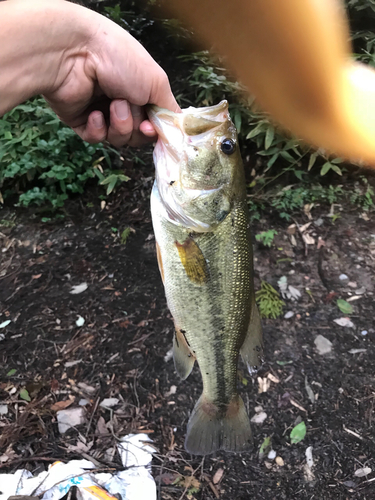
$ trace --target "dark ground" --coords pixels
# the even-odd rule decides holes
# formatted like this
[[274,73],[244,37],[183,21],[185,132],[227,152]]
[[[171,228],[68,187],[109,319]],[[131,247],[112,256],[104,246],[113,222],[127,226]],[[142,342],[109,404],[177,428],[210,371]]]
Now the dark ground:
[[[104,452],[116,443],[116,437],[132,432],[148,432],[159,450],[152,463],[160,498],[177,500],[183,498],[208,499],[375,499],[375,451],[373,426],[375,393],[374,380],[375,328],[374,310],[375,223],[344,207],[334,225],[327,216],[330,207],[313,207],[312,220],[324,219],[322,225],[311,224],[307,231],[316,239],[306,253],[300,233],[295,234],[296,246],[292,245],[286,230],[289,224],[267,214],[252,227],[255,234],[271,227],[279,230],[272,250],[255,244],[256,289],[264,279],[277,287],[277,280],[284,275],[303,295],[297,302],[286,301],[283,314],[294,310],[292,319],[264,320],[266,363],[259,373],[260,379],[252,381],[240,364],[239,385],[251,418],[259,405],[268,416],[262,424],[252,423],[255,443],[253,451],[239,455],[221,453],[201,459],[188,455],[182,446],[189,414],[201,392],[201,380],[197,367],[186,381],[181,382],[175,373],[172,360],[163,360],[171,347],[173,329],[157,267],[148,201],[152,181],[150,169],[127,172],[134,178],[117,193],[102,211],[94,194],[68,204],[65,220],[44,225],[25,212],[0,211],[0,324],[10,318],[11,323],[0,331],[5,337],[0,343],[0,404],[8,403],[8,413],[0,417],[0,472],[10,472],[26,467],[36,474],[55,459],[68,460],[85,456],[93,457],[102,464],[120,464],[118,457],[110,458]],[[55,403],[61,401],[76,407],[81,398],[88,399],[86,424],[60,437],[57,428]],[[363,286],[366,292],[354,301],[353,328],[338,326],[333,320],[344,316],[336,306],[337,297],[346,299]],[[301,419],[307,424],[307,436],[298,444],[290,445],[289,432]],[[278,459],[259,458],[259,449],[265,437],[271,437]],[[332,341],[332,353],[320,355],[313,341],[320,334]],[[101,399],[115,396],[121,400],[111,412],[98,406]],[[305,450],[311,446],[315,466],[310,471],[306,465]],[[88,289],[77,296],[70,294],[72,286],[86,282]],[[133,230],[124,246],[119,235],[127,226]],[[355,470],[368,467],[373,471],[365,477],[355,476]],[[30,403],[20,398],[20,390],[26,387],[31,397]],[[301,226],[310,220],[301,213],[296,219]],[[86,321],[82,327],[75,326],[78,315]],[[317,250],[318,235],[326,245]],[[348,274],[349,280],[338,280],[341,273]],[[258,388],[266,383],[266,392],[259,393]],[[311,402],[311,389],[315,395],[315,403]],[[12,368],[18,371],[13,375],[7,375]]]

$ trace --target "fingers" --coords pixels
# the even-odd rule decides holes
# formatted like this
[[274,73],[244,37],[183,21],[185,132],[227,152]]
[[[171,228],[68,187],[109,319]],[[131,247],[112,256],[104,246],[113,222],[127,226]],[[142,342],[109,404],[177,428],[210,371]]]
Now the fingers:
[[127,144],[131,146],[139,146],[155,139],[156,135],[156,131],[148,120],[146,120],[146,114],[140,106],[130,104],[125,100],[113,100],[110,105],[109,120],[109,127],[107,124],[104,116],[102,112],[98,110],[91,112],[87,119],[87,123],[73,128],[78,135],[85,141],[91,143],[97,143],[107,140],[115,147],[119,148]]
[[155,136],[155,132],[152,127],[144,127],[148,133],[144,135],[140,125],[145,121],[145,113],[142,107],[136,105],[130,104],[125,100],[115,100],[111,103],[110,110],[110,125],[108,131],[107,140],[116,147],[120,147],[126,144],[133,146],[138,146],[153,139]]
[[103,113],[100,111],[94,111],[88,116],[87,123],[84,125],[73,127],[73,130],[85,141],[91,143],[98,143],[104,141],[107,137],[107,128]]
[[154,78],[154,84],[152,88],[150,97],[149,102],[156,105],[174,112],[181,112],[181,109],[176,100],[172,92],[167,74],[165,72],[160,66],[159,69],[159,73],[157,78]]

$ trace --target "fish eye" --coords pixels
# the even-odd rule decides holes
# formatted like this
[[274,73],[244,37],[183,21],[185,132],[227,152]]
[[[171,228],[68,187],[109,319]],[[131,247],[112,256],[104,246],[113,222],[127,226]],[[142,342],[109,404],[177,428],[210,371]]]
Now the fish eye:
[[224,154],[229,155],[233,154],[235,150],[235,143],[232,139],[226,138],[221,143],[221,149]]

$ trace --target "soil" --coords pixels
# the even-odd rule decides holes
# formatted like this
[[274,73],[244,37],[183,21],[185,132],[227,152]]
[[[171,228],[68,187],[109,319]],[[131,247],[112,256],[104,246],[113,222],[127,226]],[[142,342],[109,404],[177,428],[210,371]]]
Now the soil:
[[[132,180],[121,188],[103,209],[94,191],[68,204],[64,220],[43,223],[30,212],[3,209],[0,213],[0,325],[11,319],[9,325],[0,329],[0,404],[8,404],[8,413],[0,416],[0,472],[26,468],[37,474],[53,461],[92,457],[101,465],[121,468],[118,455],[107,453],[119,437],[132,432],[148,432],[157,448],[152,467],[160,499],[330,499],[375,499],[375,450],[373,426],[375,393],[374,380],[375,335],[374,318],[375,225],[372,218],[343,206],[333,208],[342,215],[333,222],[327,215],[331,207],[315,206],[308,212],[294,216],[299,226],[312,222],[304,234],[314,238],[314,244],[305,244],[299,231],[287,227],[292,224],[266,212],[253,226],[254,235],[272,227],[278,231],[271,249],[254,240],[256,289],[264,279],[278,289],[277,282],[283,275],[302,295],[296,302],[286,298],[281,318],[263,320],[266,361],[254,381],[239,364],[239,387],[251,418],[263,411],[267,415],[263,423],[253,423],[254,448],[243,454],[218,453],[204,458],[187,455],[182,444],[189,415],[201,392],[201,378],[197,366],[186,381],[181,381],[175,373],[170,353],[173,327],[157,266],[148,200],[152,182],[151,165],[127,171]],[[76,407],[82,398],[86,399],[86,423],[60,436],[55,413],[65,405]],[[352,327],[342,327],[333,321],[344,316],[335,301],[353,297]],[[303,441],[291,445],[290,432],[302,420],[308,429]],[[330,353],[319,354],[314,341],[319,334],[332,342]],[[277,458],[259,457],[259,448],[268,436]],[[98,405],[103,398],[118,397],[119,403],[109,410]],[[314,464],[310,469],[306,462],[306,449],[311,447]],[[87,290],[73,295],[72,288],[86,282]],[[126,227],[132,228],[125,244],[120,237]],[[366,468],[372,469],[367,476],[355,471]],[[80,315],[85,320],[82,327],[75,324]],[[287,320],[283,317],[289,310],[295,314]],[[27,390],[31,401],[26,400],[21,388]]]

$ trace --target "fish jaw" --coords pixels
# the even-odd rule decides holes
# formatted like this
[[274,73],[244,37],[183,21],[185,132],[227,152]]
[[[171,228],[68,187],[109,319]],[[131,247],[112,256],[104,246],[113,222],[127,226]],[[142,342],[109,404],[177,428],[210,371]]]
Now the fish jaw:
[[[197,232],[209,232],[226,217],[230,210],[231,201],[230,187],[233,177],[233,167],[223,166],[223,154],[220,147],[223,140],[229,137],[232,142],[237,143],[237,136],[229,115],[227,101],[222,101],[219,105],[201,108],[187,108],[180,113],[176,113],[154,106],[148,106],[148,115],[159,136],[154,151],[154,162],[156,169],[156,180],[161,200],[168,214],[170,222],[181,225]],[[241,163],[238,151],[235,158]]]

